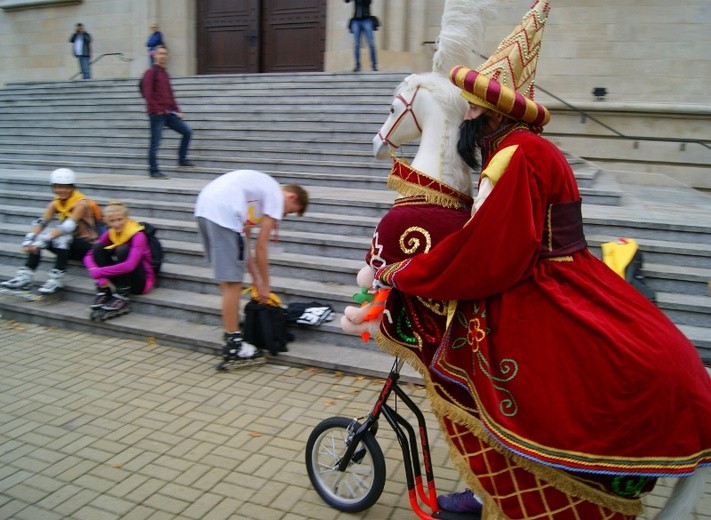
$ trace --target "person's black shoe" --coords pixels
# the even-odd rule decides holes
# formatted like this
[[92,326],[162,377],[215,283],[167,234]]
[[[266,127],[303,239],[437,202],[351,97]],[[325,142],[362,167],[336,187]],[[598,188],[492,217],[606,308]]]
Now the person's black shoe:
[[361,67],[360,66],[356,66],[353,70],[354,73],[360,72],[361,71]]
[[192,167],[196,165],[191,161],[187,160],[182,160],[184,161],[179,161],[179,166],[182,167]]
[[150,177],[154,179],[169,179],[170,177],[160,172],[153,172],[155,173],[150,173]]

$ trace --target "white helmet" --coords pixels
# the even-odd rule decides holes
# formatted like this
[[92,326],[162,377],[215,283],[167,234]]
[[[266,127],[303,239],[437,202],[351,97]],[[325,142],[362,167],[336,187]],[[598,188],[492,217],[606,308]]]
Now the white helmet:
[[50,184],[53,185],[57,184],[62,185],[74,185],[76,180],[76,176],[72,169],[66,168],[58,168],[51,172],[50,179]]

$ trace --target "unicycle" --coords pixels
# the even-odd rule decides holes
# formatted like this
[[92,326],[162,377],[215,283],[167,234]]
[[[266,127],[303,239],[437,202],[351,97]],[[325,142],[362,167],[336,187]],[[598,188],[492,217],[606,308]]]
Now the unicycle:
[[[397,357],[371,412],[361,420],[344,417],[332,417],[324,420],[315,427],[308,439],[305,452],[305,460],[310,481],[321,498],[332,507],[343,512],[354,513],[366,510],[377,502],[383,491],[386,479],[386,468],[384,455],[376,439],[381,415],[395,433],[402,452],[410,505],[418,518],[427,519],[469,520],[478,519],[479,515],[451,513],[439,510],[425,419],[423,413],[398,384],[400,370],[404,362]],[[414,428],[396,409],[387,402],[393,392],[416,417],[419,440]],[[421,467],[424,466],[424,482]],[[423,458],[420,464],[420,450]]]

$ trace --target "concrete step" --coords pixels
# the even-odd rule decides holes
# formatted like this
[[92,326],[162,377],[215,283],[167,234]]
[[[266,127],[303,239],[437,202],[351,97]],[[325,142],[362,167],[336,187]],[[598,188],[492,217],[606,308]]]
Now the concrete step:
[[[131,296],[132,308],[134,313],[144,316],[152,316],[157,320],[169,319],[181,321],[184,327],[195,325],[205,325],[221,329],[220,305],[221,299],[215,282],[207,278],[207,270],[192,270],[192,277],[196,278],[202,275],[203,283],[211,283],[214,287],[214,291],[206,293],[191,291],[187,289],[167,287],[166,278],[161,274],[158,286],[147,294]],[[299,331],[298,337],[303,340],[357,348],[362,341],[359,337],[347,335],[341,330],[340,319],[342,311],[346,304],[344,291],[341,287],[319,285],[299,280],[285,280],[274,277],[272,290],[281,297],[284,306],[293,303],[316,302],[333,305],[334,309],[338,309],[334,320],[315,327],[302,327],[294,325],[292,328]],[[93,282],[79,265],[74,263],[65,276],[65,285],[61,293],[61,303],[74,303],[81,306],[80,316],[88,320],[90,312],[89,306],[93,301],[96,290]],[[12,307],[17,303],[29,303],[38,307],[54,306],[57,300],[34,302],[27,302],[13,295],[0,294],[0,310],[5,306]],[[50,265],[45,265],[36,271],[35,290],[46,280]],[[0,276],[3,280],[11,278],[15,273],[15,269],[3,264],[0,268]],[[167,265],[167,272],[175,276],[179,270]],[[249,299],[246,295],[242,300],[243,306]]]
[[[290,75],[269,74],[174,78],[174,89],[195,135],[190,149],[196,168],[179,169],[174,166],[178,138],[167,131],[159,159],[171,181],[154,181],[147,178],[146,157],[148,134],[143,102],[138,93],[137,79],[15,84],[0,90],[0,204],[6,209],[0,216],[0,267],[10,274],[25,260],[18,246],[20,237],[48,199],[47,173],[61,164],[78,172],[80,189],[101,203],[113,198],[126,201],[135,217],[157,224],[166,248],[166,262],[159,287],[150,294],[136,298],[134,313],[105,324],[111,334],[168,338],[183,347],[205,348],[204,337],[214,334],[212,348],[220,344],[218,290],[203,259],[192,216],[194,200],[201,187],[217,175],[237,168],[255,168],[269,173],[282,183],[295,182],[308,186],[312,200],[305,218],[288,218],[279,226],[283,253],[273,254],[273,288],[286,301],[327,301],[340,311],[349,303],[373,230],[396,196],[384,186],[391,163],[375,161],[371,156],[371,140],[387,116],[394,90],[406,73],[364,75],[307,73]],[[645,198],[640,200],[628,189],[623,189],[597,165],[568,154],[581,189],[585,227],[592,250],[599,253],[599,244],[624,236],[636,238],[644,255],[646,279],[658,295],[659,305],[711,360],[707,279],[711,265],[711,212],[704,198],[689,203],[688,194],[665,191],[661,201],[638,189]],[[39,313],[37,305],[2,301],[3,313],[70,327],[95,327],[82,314],[94,291],[80,264],[72,263],[69,273],[76,283],[66,290],[66,300]],[[309,333],[321,334],[309,347],[318,349],[318,342],[372,349],[343,336],[331,325]],[[401,150],[407,156],[416,152],[416,143]],[[82,128],[76,128],[75,118],[82,118]],[[170,325],[165,331],[153,322]],[[48,256],[41,268],[49,268]]]
[[[654,264],[662,264],[672,266],[707,269],[711,269],[711,246],[703,243],[695,243],[689,240],[681,232],[674,235],[677,240],[658,240],[643,238],[638,238],[628,232],[621,236],[635,239],[641,252],[642,252],[645,265],[649,263]],[[586,233],[586,239],[593,252],[601,259],[600,245],[604,243],[614,241],[620,236],[606,235],[590,235]],[[587,229],[587,222],[585,228]]]

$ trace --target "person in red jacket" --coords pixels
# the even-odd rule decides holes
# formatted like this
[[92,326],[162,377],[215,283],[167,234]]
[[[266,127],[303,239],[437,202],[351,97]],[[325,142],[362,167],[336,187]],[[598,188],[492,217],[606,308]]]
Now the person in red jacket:
[[[630,520],[642,513],[641,497],[652,489],[658,477],[686,477],[702,483],[711,461],[711,381],[694,346],[656,306],[589,251],[583,231],[581,200],[574,174],[561,150],[540,135],[550,116],[547,109],[533,100],[533,78],[541,33],[549,9],[547,1],[537,0],[517,31],[502,42],[493,57],[475,70],[459,65],[449,75],[470,104],[459,147],[463,159],[476,166],[476,155],[481,154],[479,193],[487,197],[463,228],[447,236],[428,252],[385,266],[374,277],[392,289],[423,298],[448,301],[448,326],[437,349],[428,356],[416,349],[387,349],[414,361],[425,379],[434,410],[449,441],[454,462],[471,490],[438,498],[441,509],[465,513],[483,511],[484,518],[577,520]],[[686,501],[696,485],[674,487]],[[683,518],[681,514],[665,512],[663,518]]]
[[160,46],[155,49],[153,66],[145,72],[141,84],[141,88],[146,104],[146,111],[149,117],[151,134],[149,152],[149,169],[151,178],[164,179],[169,178],[158,170],[157,154],[162,136],[162,131],[165,126],[182,135],[178,156],[178,166],[193,166],[192,162],[187,159],[188,150],[193,130],[183,121],[183,115],[175,99],[168,74],[165,69],[168,58],[168,49],[164,46]]

